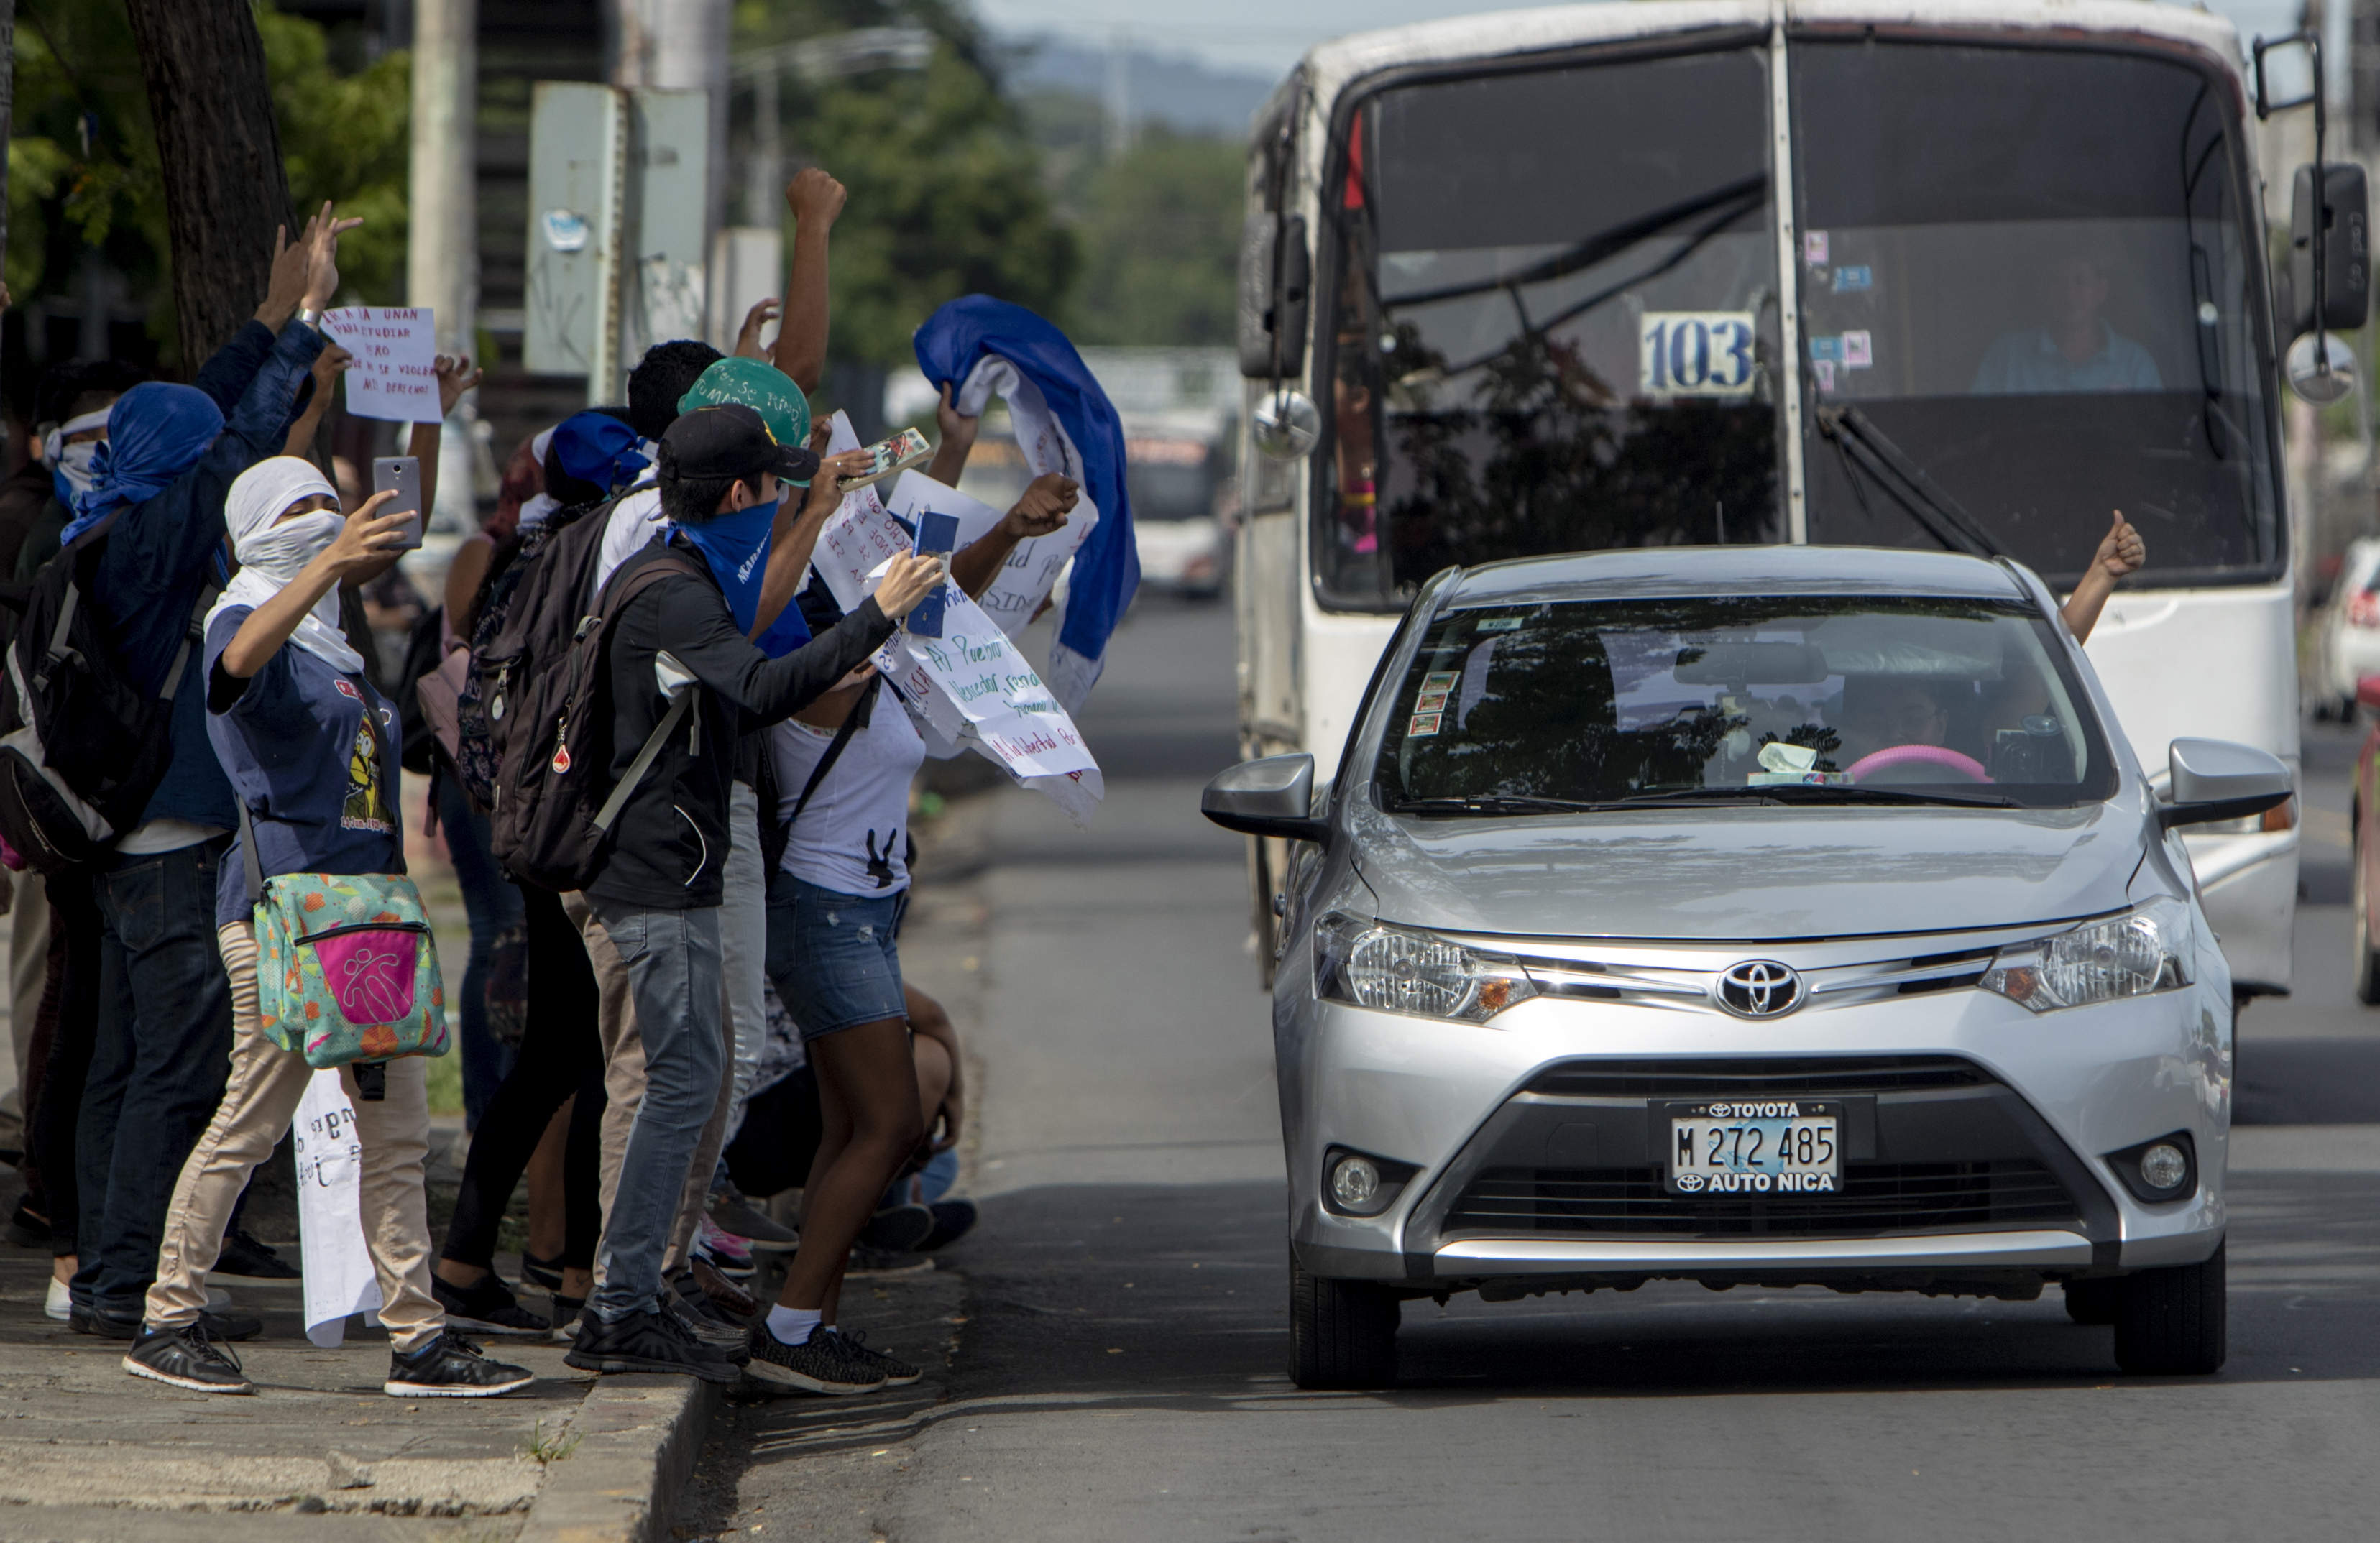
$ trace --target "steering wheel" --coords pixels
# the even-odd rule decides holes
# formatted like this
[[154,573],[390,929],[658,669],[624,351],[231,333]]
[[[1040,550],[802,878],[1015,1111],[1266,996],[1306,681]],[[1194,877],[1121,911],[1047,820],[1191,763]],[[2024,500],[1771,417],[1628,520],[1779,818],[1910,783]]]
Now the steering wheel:
[[1866,782],[1876,773],[1902,765],[1923,765],[1949,771],[1968,781],[1985,784],[1993,781],[1984,766],[1973,758],[1947,747],[1921,744],[1905,744],[1876,750],[1851,765],[1847,773],[1854,783]]

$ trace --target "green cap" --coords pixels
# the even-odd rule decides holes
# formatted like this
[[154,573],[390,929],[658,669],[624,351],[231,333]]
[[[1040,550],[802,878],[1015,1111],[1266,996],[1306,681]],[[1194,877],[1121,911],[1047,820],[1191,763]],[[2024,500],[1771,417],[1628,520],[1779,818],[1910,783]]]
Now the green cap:
[[807,448],[812,416],[804,392],[787,376],[768,363],[746,358],[728,356],[712,363],[677,404],[681,414],[701,407],[728,404],[743,405],[756,410],[779,443],[794,449]]

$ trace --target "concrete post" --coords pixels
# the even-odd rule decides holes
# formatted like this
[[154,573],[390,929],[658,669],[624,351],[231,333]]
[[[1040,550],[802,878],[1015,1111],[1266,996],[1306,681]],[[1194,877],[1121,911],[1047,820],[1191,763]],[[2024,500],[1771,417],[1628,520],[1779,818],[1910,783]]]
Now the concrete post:
[[[476,356],[476,315],[479,292],[476,165],[478,73],[477,48],[478,0],[414,0],[407,304],[433,309],[439,351]],[[468,395],[446,424],[437,488],[430,492],[431,522],[442,511],[466,529],[476,529],[474,401]]]

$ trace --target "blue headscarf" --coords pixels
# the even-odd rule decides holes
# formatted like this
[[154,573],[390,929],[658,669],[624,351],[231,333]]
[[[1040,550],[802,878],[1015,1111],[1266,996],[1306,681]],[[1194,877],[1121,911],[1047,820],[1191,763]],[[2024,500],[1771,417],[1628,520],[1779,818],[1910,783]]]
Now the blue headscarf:
[[112,404],[107,436],[92,462],[92,485],[73,499],[73,516],[60,536],[62,544],[69,544],[118,508],[140,504],[156,496],[197,465],[225,425],[222,411],[211,395],[191,386],[151,382],[135,386]]
[[550,445],[567,475],[611,492],[632,482],[650,463],[639,449],[640,441],[633,427],[605,413],[589,410],[574,415],[554,429]]
[[[676,527],[704,557],[729,604],[739,631],[748,635],[757,617],[757,607],[771,547],[772,526],[780,505],[777,500],[739,510],[720,513],[699,522],[680,522]],[[780,658],[811,638],[797,605],[789,603],[756,644],[771,658]]]

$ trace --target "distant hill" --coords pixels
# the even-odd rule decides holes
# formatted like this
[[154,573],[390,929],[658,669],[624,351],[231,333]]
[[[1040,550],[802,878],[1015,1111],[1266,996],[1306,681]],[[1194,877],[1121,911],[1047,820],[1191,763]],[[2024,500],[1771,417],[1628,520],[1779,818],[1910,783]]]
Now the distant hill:
[[[1246,133],[1250,117],[1278,83],[1272,78],[1216,68],[1188,56],[1131,49],[1126,52],[1130,117],[1135,123],[1163,122],[1178,129],[1240,139]],[[1108,87],[1111,58],[1108,52],[1047,35],[1006,40],[1007,75],[1013,88],[1042,88],[1103,100]]]

